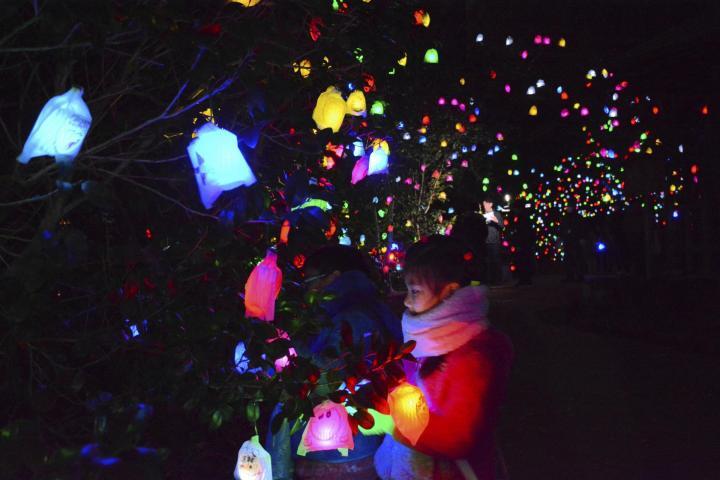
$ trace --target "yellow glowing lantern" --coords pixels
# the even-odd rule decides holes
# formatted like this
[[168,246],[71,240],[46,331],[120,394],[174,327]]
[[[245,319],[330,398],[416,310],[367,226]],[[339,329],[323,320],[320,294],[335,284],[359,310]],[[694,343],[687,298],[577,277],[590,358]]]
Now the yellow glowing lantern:
[[562,48],[564,48],[566,45],[566,40],[564,38],[560,38],[558,42],[558,46]]
[[309,59],[304,59],[299,62],[293,63],[293,71],[300,74],[303,78],[307,78],[310,74],[311,70],[311,63]]
[[390,411],[396,427],[414,446],[429,423],[429,409],[422,392],[418,387],[409,383],[403,383],[390,393],[388,400]]
[[405,53],[403,57],[398,60],[397,63],[401,66],[405,67],[407,64],[407,53]]
[[238,3],[245,7],[252,7],[257,5],[263,0],[231,0],[231,3]]
[[532,116],[537,116],[538,112],[538,110],[536,106],[534,105],[532,105],[529,110],[529,115]]
[[440,146],[443,148],[447,147],[448,144],[446,140],[443,139],[442,141],[441,139]]
[[366,100],[363,92],[359,90],[354,90],[348,97],[346,102],[347,108],[347,113],[354,116],[366,115]]
[[319,96],[313,113],[312,118],[320,130],[331,128],[333,132],[338,132],[342,124],[347,108],[346,103],[337,89],[331,86]]

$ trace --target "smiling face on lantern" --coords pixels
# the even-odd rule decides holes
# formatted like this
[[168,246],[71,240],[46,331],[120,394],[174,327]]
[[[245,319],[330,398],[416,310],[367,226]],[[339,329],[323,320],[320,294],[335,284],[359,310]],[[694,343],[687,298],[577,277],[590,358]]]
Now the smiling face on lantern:
[[272,480],[272,474],[271,459],[269,453],[262,448],[257,437],[243,443],[238,453],[238,458],[234,474],[236,480]]
[[343,406],[330,401],[326,401],[314,408],[314,416],[309,420],[303,441],[308,451],[329,450],[343,448],[353,448],[354,444],[348,418],[347,412]]

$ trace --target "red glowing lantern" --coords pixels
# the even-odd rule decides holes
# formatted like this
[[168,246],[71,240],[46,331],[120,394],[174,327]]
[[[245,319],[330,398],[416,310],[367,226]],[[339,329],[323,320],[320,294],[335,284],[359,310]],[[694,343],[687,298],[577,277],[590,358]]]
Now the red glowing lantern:
[[277,254],[271,250],[268,250],[264,259],[253,269],[245,285],[245,318],[252,317],[267,321],[273,321],[275,313],[275,301],[279,293],[282,282],[282,272],[277,265]]
[[313,41],[317,41],[321,37],[322,33],[319,27],[324,27],[324,23],[321,17],[315,17],[310,20],[309,30],[309,34]]

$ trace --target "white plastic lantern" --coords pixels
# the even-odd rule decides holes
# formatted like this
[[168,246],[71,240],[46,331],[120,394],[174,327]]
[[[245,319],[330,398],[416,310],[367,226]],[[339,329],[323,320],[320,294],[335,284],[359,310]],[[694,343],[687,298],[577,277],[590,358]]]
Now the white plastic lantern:
[[298,455],[304,456],[307,452],[339,449],[342,456],[347,456],[347,450],[354,448],[354,441],[348,419],[348,413],[343,405],[328,400],[314,407],[313,416],[309,421],[303,433],[301,441],[297,451]]
[[388,401],[392,417],[398,430],[413,444],[414,446],[429,423],[429,409],[422,392],[418,387],[409,383],[403,383],[392,391],[388,397]]
[[16,159],[21,163],[26,164],[33,158],[45,155],[54,157],[57,162],[70,162],[78,155],[84,139],[90,127],[92,118],[88,108],[82,98],[83,90],[78,88],[72,88],[65,93],[51,98],[42,109],[26,141],[22,152]]
[[211,123],[206,123],[197,132],[197,137],[186,147],[193,166],[202,203],[209,210],[222,192],[231,190],[241,186],[249,186],[255,183],[256,179],[245,159],[238,147],[236,135]]
[[375,148],[370,155],[369,159],[367,175],[373,175],[373,174],[386,172],[388,167],[388,155],[384,148]]
[[234,473],[235,480],[272,480],[272,468],[270,455],[262,446],[257,435],[244,442],[239,450],[237,462]]

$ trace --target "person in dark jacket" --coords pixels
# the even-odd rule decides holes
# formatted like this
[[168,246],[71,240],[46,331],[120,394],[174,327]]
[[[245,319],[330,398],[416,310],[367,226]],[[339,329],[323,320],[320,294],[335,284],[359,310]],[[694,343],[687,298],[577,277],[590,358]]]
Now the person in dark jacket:
[[[352,328],[353,342],[370,344],[371,333],[378,332],[387,342],[391,339],[401,344],[402,334],[400,321],[381,300],[378,290],[370,278],[374,277],[372,268],[359,251],[352,247],[340,245],[330,245],[321,248],[309,256],[305,262],[303,286],[307,289],[329,294],[329,298],[321,303],[320,307],[330,319],[331,323],[305,345],[298,346],[298,354],[312,356],[313,362],[322,367],[325,363],[324,353],[330,348],[342,351],[341,330],[344,321]],[[344,457],[336,450],[309,452],[304,456],[296,455],[304,427],[290,436],[287,420],[276,435],[269,433],[266,445],[272,457],[274,478],[330,479],[347,477],[349,472],[353,472],[352,478],[374,480],[376,476],[373,464],[373,456],[383,439],[382,435],[365,436],[361,433],[354,436],[354,448]],[[273,417],[281,410],[279,405],[273,413]]]
[[486,263],[487,281],[488,285],[496,285],[502,282],[502,272],[500,251],[501,243],[501,233],[503,229],[503,216],[499,211],[493,208],[494,200],[492,196],[485,196],[482,202],[482,211],[485,218],[488,229],[488,233],[486,243]]

